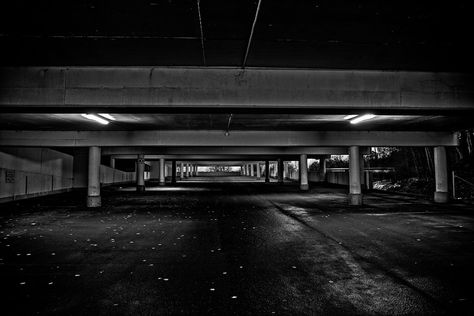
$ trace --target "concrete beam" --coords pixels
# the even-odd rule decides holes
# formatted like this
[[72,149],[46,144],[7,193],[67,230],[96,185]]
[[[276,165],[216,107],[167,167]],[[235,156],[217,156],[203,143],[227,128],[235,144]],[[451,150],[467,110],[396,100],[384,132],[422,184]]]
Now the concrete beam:
[[469,74],[392,71],[376,71],[249,68],[243,70],[239,68],[142,67],[6,67],[0,69],[0,110],[4,112],[49,112],[62,113],[66,112],[81,113],[93,109],[114,113],[177,111],[221,111],[231,113],[268,110],[311,111],[315,110],[336,113],[365,110],[377,113],[401,113],[405,111],[430,112],[474,111],[473,75]]
[[19,131],[5,130],[0,132],[0,146],[60,147],[79,147],[102,146],[112,147],[119,146],[170,146],[190,146],[194,147],[229,146],[256,147],[264,146],[289,147],[322,146],[453,146],[458,145],[457,133],[447,132],[412,132],[370,131],[317,131],[313,132],[293,131],[234,131],[227,137],[220,131],[191,130],[187,131]]
[[298,155],[303,152],[309,155],[341,155],[348,154],[348,150],[347,147],[262,147],[240,147],[235,146],[231,147],[147,147],[111,147],[102,149],[103,155],[111,155],[113,158],[117,155],[135,155],[143,153],[147,156],[147,160],[154,159],[159,159],[165,156],[194,155],[235,155],[239,156],[248,155],[264,155],[275,156]]

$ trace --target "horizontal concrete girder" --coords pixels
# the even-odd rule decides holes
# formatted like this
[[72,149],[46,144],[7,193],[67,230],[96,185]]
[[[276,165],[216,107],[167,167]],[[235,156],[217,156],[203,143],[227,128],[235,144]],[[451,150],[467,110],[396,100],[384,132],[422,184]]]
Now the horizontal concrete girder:
[[[187,155],[144,155],[147,161],[159,160],[161,158],[168,160],[174,160],[185,163],[187,162],[218,161],[222,162],[225,161],[237,161],[247,163],[258,161],[263,161],[267,160],[272,161],[276,161],[278,157],[288,161],[298,160],[299,155],[269,155],[271,156],[265,155],[209,155],[189,154]],[[112,158],[117,159],[136,160],[136,155],[113,155]],[[309,155],[308,158],[315,158],[320,157],[319,155]]]
[[231,155],[238,155],[242,156],[247,155],[257,155],[261,156],[268,155],[278,156],[295,155],[300,155],[303,151],[309,155],[340,155],[349,153],[347,147],[262,147],[240,147],[234,146],[232,147],[161,147],[157,148],[151,147],[111,147],[102,149],[103,155],[111,155],[116,158],[116,155],[132,155],[145,154],[148,159],[156,159],[182,155],[216,155],[220,156]]
[[6,112],[53,112],[57,113],[95,111],[131,113],[141,111],[158,112],[166,110],[209,110],[229,112],[271,109],[288,110],[313,110],[335,112],[368,110],[378,113],[394,113],[407,111],[420,112],[448,112],[474,109],[473,76],[469,74],[389,71],[319,70],[290,69],[230,68],[143,67],[0,67],[0,110]]
[[225,136],[221,131],[206,131],[200,130],[178,131],[15,131],[5,130],[0,132],[0,146],[56,147],[83,147],[98,146],[105,147],[128,146],[191,146],[195,147],[226,146],[258,147],[263,146],[291,147],[320,146],[349,146],[353,145],[364,146],[458,146],[458,140],[457,133],[445,132],[402,132],[372,131],[333,131],[323,132],[279,131],[232,131],[229,136]]

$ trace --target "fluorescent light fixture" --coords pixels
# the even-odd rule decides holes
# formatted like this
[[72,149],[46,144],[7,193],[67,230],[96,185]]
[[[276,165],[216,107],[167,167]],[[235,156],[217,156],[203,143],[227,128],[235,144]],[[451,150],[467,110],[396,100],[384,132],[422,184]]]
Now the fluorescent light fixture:
[[352,114],[354,115],[348,115],[344,117],[345,120],[349,120],[354,118],[358,116],[357,114]]
[[99,115],[109,120],[114,121],[116,120],[116,118],[109,114],[105,113],[99,113]]
[[103,118],[93,114],[81,114],[81,116],[90,120],[92,120],[104,125],[110,124],[108,123],[110,122]]
[[377,115],[370,114],[366,114],[355,118],[350,121],[351,124],[356,124],[361,122],[364,121],[374,118]]

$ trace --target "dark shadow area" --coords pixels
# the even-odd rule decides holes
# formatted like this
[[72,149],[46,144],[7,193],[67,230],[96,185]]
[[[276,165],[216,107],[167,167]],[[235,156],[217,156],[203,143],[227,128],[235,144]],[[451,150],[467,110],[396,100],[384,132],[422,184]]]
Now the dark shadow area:
[[79,191],[17,202],[3,204],[0,219],[0,274],[4,296],[4,310],[9,310],[10,314],[101,315],[249,314],[258,315],[276,314],[293,315],[324,314],[468,314],[473,307],[472,274],[474,225],[473,208],[467,205],[438,205],[412,197],[378,194],[366,194],[364,207],[347,206],[347,189],[313,185],[309,192],[300,193],[297,183],[196,183],[184,181],[175,185],[149,186],[145,193],[139,193],[122,186],[103,187],[103,208],[89,209],[84,207],[85,192]]

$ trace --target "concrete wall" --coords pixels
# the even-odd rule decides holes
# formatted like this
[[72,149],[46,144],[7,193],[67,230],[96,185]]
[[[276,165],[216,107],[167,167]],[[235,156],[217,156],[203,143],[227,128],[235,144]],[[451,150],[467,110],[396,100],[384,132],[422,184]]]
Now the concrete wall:
[[[88,148],[81,148],[74,151],[74,156],[73,187],[76,188],[83,188],[87,187],[88,165]],[[135,181],[136,177],[136,172],[126,172],[103,165],[100,165],[100,184],[106,184],[121,183]],[[149,177],[149,173],[147,171],[145,174]]]
[[73,156],[54,150],[46,148],[2,148],[0,151],[0,201],[7,201],[66,191],[73,187]]
[[[101,165],[100,168],[100,183],[103,184],[109,184],[120,183],[131,182],[135,181],[136,177],[136,176],[135,172],[126,172],[119,170],[103,165]],[[145,175],[150,173],[146,172],[145,171]]]
[[[84,188],[87,186],[88,155],[87,149],[76,150],[73,155],[66,154],[52,149],[44,148],[6,148],[0,148],[0,202],[4,202],[63,192],[76,188]],[[125,172],[102,165],[100,167],[100,182],[103,184],[108,184],[135,181],[135,172]]]
[[[328,168],[327,170],[326,181],[329,183],[343,185],[349,185],[349,172],[348,168]],[[367,175],[368,171],[364,171],[363,177],[362,175],[361,178],[361,185],[365,185]]]

